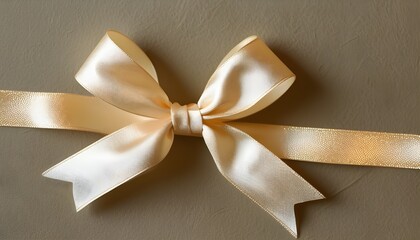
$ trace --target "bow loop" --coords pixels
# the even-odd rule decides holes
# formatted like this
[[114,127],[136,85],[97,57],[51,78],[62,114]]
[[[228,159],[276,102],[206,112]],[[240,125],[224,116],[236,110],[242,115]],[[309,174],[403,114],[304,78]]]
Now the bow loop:
[[279,98],[291,85],[295,81],[295,76],[267,46],[262,40],[255,36],[253,36],[244,40],[231,50],[226,56],[211,77],[198,103],[204,120],[215,119],[226,121],[242,118],[257,112],[266,107]]
[[171,104],[166,94],[158,84],[157,76],[154,68],[150,60],[144,52],[133,42],[127,37],[120,33],[113,31],[108,31],[98,44],[94,51],[90,55],[76,75],[77,81],[87,90],[94,95],[111,104],[119,108],[129,112],[148,117],[157,118],[169,117],[169,108]]

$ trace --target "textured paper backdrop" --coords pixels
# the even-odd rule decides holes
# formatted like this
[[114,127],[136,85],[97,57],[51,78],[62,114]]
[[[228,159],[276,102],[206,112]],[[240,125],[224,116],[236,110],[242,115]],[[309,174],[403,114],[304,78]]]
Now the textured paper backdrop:
[[[134,39],[147,53],[156,67],[161,84],[172,100],[185,104],[197,100],[209,77],[223,56],[242,39],[253,34],[259,35],[297,75],[297,81],[283,97],[265,110],[250,117],[245,121],[304,126],[397,132],[420,134],[420,28],[420,4],[418,0],[392,1],[244,1],[14,1],[1,0],[0,5],[0,89],[63,92],[87,94],[73,79],[75,73],[108,28],[117,29]],[[266,213],[226,181],[218,172],[201,138],[177,137],[168,158],[150,172],[127,183],[101,198],[79,213],[74,209],[70,184],[43,178],[41,172],[98,139],[99,135],[79,132],[31,129],[0,128],[0,239],[294,239],[287,231]],[[291,166],[326,195],[329,199],[296,206],[301,239],[416,239],[420,234],[420,171],[395,169],[327,165],[287,161]]]

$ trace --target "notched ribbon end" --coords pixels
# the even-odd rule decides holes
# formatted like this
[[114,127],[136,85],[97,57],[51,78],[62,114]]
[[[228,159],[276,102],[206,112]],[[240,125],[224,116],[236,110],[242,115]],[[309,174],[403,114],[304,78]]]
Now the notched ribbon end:
[[42,176],[48,178],[56,180],[64,181],[68,182],[72,182],[69,180],[67,180],[60,176],[59,177],[55,170],[56,168],[56,166],[54,166],[50,168],[42,173]]
[[300,202],[295,203],[293,207],[293,211],[295,220],[295,224],[291,226],[285,226],[282,224],[295,238],[298,238],[299,236],[297,226],[297,221],[295,213],[295,207],[300,204],[309,202],[321,200],[326,199],[326,197],[316,189],[314,187],[315,192],[314,192],[313,196]]
[[42,175],[44,177],[51,179],[62,181],[64,181],[72,184],[73,193],[73,197],[75,206],[76,212],[78,212],[88,205],[88,204],[93,201],[83,203],[79,201],[76,201],[75,194],[75,192],[78,192],[75,189],[75,185],[73,181],[66,179],[61,176],[58,176],[57,172],[55,171],[53,171],[57,168],[54,166],[49,169],[43,172]]
[[86,189],[86,184],[78,183],[66,177],[62,170],[61,172],[59,166],[54,166],[49,169],[43,172],[42,175],[44,177],[56,180],[63,181],[67,182],[72,184],[73,196],[76,212],[80,211],[92,202],[98,198],[98,197],[93,199],[88,197],[87,198],[88,194],[81,194],[84,193],[90,193],[89,189]]

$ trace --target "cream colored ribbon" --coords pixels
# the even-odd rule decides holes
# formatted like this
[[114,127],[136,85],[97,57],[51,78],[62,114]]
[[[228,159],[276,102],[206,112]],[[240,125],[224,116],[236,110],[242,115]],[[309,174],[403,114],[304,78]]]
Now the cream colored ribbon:
[[274,102],[293,84],[295,76],[260,39],[254,36],[245,39],[230,51],[214,72],[197,104],[182,105],[171,102],[159,85],[156,72],[150,60],[138,46],[124,35],[114,31],[108,31],[76,75],[77,81],[94,96],[92,97],[61,93],[40,93],[34,92],[0,91],[0,126],[25,127],[80,130],[100,133],[108,135],[44,172],[44,176],[73,183],[73,196],[78,211],[101,196],[159,163],[169,151],[175,134],[203,137],[219,170],[225,178],[282,224],[292,235],[297,236],[294,209],[295,204],[325,197],[281,160],[280,158],[327,163],[407,168],[420,169],[420,136],[412,135],[295,127],[245,123],[232,121],[257,112]]

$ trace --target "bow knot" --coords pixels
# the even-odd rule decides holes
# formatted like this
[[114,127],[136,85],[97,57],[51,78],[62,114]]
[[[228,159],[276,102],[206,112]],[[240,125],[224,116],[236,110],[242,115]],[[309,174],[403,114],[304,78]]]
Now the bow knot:
[[198,107],[197,104],[193,103],[186,105],[181,106],[179,103],[176,102],[171,105],[171,119],[175,134],[181,135],[192,136],[202,136],[203,125],[202,116]]

